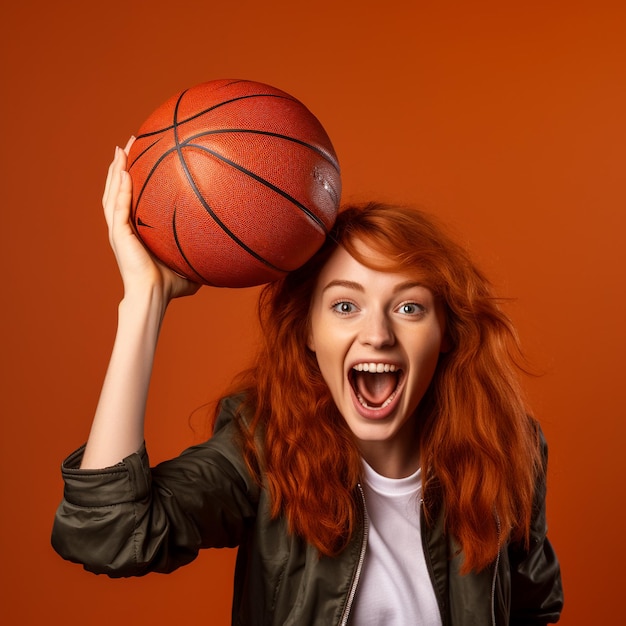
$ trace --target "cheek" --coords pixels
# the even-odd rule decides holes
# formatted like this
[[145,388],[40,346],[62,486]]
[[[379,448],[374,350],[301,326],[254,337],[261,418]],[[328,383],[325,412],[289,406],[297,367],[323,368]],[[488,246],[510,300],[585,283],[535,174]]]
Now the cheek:
[[310,318],[307,346],[310,350],[316,354],[318,362],[321,368],[340,359],[341,347],[345,343],[345,339],[342,335],[341,331],[333,324],[333,320],[320,314],[319,310],[314,309]]
[[336,394],[342,389],[343,373],[343,360],[340,352],[337,347],[336,342],[327,340],[329,339],[318,335],[313,337],[313,341],[316,347],[315,354],[319,369],[323,378],[331,393],[336,398]]
[[331,346],[324,341],[317,337],[315,341],[316,348],[315,353],[320,371],[328,384],[329,379],[337,367],[337,360]]

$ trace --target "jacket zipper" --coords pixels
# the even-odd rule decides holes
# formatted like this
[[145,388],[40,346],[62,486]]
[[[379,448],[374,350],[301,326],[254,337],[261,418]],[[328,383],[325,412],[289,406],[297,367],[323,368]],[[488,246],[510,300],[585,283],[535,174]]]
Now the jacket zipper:
[[355,596],[364,561],[367,543],[369,528],[369,520],[367,514],[363,489],[360,483],[357,486],[362,500],[363,522],[363,533],[359,557],[356,569],[349,592],[343,615],[340,622],[340,626],[345,626],[347,625],[351,609]]

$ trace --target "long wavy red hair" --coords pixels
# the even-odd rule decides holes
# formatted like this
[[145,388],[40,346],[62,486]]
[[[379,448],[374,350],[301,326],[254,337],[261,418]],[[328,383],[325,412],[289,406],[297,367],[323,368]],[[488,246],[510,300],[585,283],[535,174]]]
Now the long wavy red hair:
[[[335,405],[313,354],[307,347],[310,301],[321,269],[338,244],[368,267],[414,276],[431,289],[444,308],[449,351],[441,355],[434,377],[418,409],[420,428],[419,441],[427,516],[434,506],[444,505],[446,531],[454,536],[464,553],[463,571],[481,570],[494,559],[503,539],[528,540],[535,482],[542,469],[536,423],[529,416],[518,381],[523,360],[514,327],[499,307],[489,282],[471,261],[466,251],[451,239],[431,217],[416,209],[375,203],[344,208],[324,246],[305,266],[263,289],[259,302],[262,338],[255,364],[238,379],[235,391],[245,391],[241,422],[247,464],[269,491],[274,516],[284,515],[291,530],[327,555],[335,555],[344,548],[353,530],[357,508],[355,489],[361,474],[361,460],[355,440]],[[354,242],[361,242],[383,254],[387,261],[382,268],[361,257]]]

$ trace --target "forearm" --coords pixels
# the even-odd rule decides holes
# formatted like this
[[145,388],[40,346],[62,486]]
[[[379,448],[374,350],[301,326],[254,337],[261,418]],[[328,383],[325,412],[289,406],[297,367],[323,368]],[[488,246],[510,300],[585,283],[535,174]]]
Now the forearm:
[[159,331],[166,305],[159,290],[147,288],[125,295],[119,307],[118,327],[113,350],[91,429],[81,468],[90,469],[112,466],[139,449],[144,439],[144,420],[147,397]]

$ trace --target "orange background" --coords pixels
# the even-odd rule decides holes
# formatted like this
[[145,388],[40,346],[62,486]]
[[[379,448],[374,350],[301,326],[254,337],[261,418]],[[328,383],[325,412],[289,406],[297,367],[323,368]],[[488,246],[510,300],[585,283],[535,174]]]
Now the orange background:
[[[99,205],[104,175],[115,144],[123,144],[152,109],[178,90],[214,78],[248,78],[274,84],[303,100],[325,125],[339,154],[344,174],[344,200],[380,199],[415,203],[441,216],[469,247],[505,297],[529,355],[544,375],[528,381],[530,396],[550,442],[549,533],[562,562],[566,599],[563,625],[615,624],[623,610],[624,459],[625,411],[624,393],[625,303],[626,10],[622,1],[556,2],[319,0],[313,4],[285,0],[179,1],[38,2],[26,0],[3,7],[1,124],[3,235],[2,325],[1,552],[0,618],[4,624],[62,624],[71,618],[94,626],[110,624],[228,623],[233,552],[204,552],[197,561],[171,575],[119,581],[94,576],[58,558],[49,547],[49,532],[62,487],[58,468],[62,458],[86,438],[112,341],[121,289]],[[254,341],[254,290],[231,291],[203,288],[195,298],[173,303],[164,328],[151,391],[147,435],[153,463],[165,459],[195,440],[203,409],[245,363]]]

